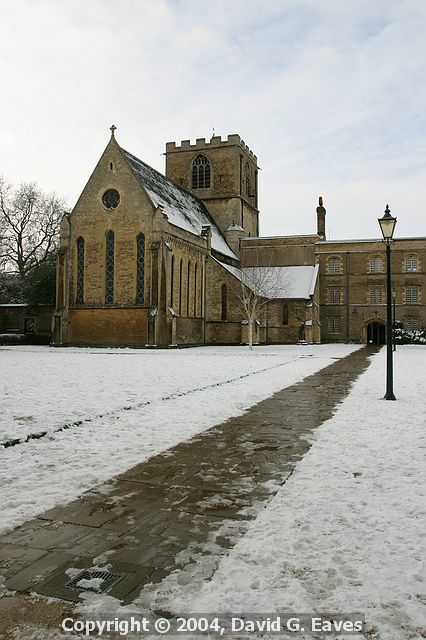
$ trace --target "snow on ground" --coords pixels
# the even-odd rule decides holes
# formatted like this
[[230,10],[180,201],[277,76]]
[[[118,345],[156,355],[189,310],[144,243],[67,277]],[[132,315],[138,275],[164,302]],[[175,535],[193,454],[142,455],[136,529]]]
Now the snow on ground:
[[[0,448],[0,501],[2,508],[0,531],[5,532],[47,509],[73,500],[83,492],[108,480],[129,468],[245,410],[280,389],[304,378],[357,348],[353,345],[257,346],[252,352],[246,347],[212,347],[178,350],[86,349],[56,349],[18,346],[1,348],[0,388],[2,400],[1,442],[46,431],[47,435],[37,440],[32,439],[12,447]],[[52,433],[69,423],[71,428]]]
[[[278,612],[319,612],[363,613],[368,624],[364,638],[379,640],[416,640],[426,636],[425,554],[426,550],[426,429],[424,393],[426,350],[423,346],[399,347],[395,355],[395,402],[382,400],[384,390],[385,348],[374,356],[370,367],[355,383],[349,395],[332,418],[317,429],[313,446],[298,464],[294,473],[252,524],[246,534],[220,563],[212,580],[204,583],[200,591],[200,581],[180,580],[178,572],[165,579],[161,585],[142,595],[138,602],[176,612],[262,612],[266,615]],[[298,638],[326,637],[295,633]]]

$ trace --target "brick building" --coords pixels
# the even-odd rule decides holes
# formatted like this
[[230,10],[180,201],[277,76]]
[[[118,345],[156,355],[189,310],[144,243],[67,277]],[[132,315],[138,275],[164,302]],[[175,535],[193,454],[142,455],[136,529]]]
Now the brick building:
[[[318,342],[322,340],[383,341],[385,324],[384,247],[379,240],[327,241],[325,237],[325,211],[321,201],[317,211],[317,232],[313,235],[269,238],[259,237],[258,170],[256,157],[238,135],[231,135],[225,140],[217,137],[166,145],[166,176],[161,174],[119,146],[112,126],[110,140],[73,210],[62,222],[57,277],[57,303],[54,318],[54,344],[161,346],[247,342],[251,327],[254,342]],[[393,250],[396,316],[408,327],[426,326],[425,305],[422,301],[426,245],[425,238],[395,240]],[[254,291],[260,301],[253,323],[248,323],[244,307],[248,291]]]

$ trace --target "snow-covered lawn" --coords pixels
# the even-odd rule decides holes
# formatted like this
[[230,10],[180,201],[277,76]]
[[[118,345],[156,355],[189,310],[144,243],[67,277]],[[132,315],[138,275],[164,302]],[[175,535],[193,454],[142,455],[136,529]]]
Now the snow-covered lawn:
[[[199,581],[181,580],[178,574],[173,574],[158,587],[143,595],[138,603],[180,612],[270,612],[311,612],[360,613],[366,615],[367,633],[356,637],[380,640],[419,640],[426,637],[426,518],[426,425],[424,392],[426,364],[426,349],[422,346],[399,347],[395,355],[395,402],[382,400],[384,392],[385,349],[373,357],[371,366],[358,380],[333,417],[316,430],[313,447],[298,464],[294,473],[249,528],[248,532],[221,562],[212,580],[200,585]],[[297,638],[304,638],[306,634],[295,634]]]
[[46,347],[1,347],[0,387],[1,391],[0,441],[24,440],[30,435],[48,432],[39,440],[31,439],[15,446],[0,449],[0,500],[2,507],[0,531],[5,531],[56,505],[68,503],[86,490],[107,480],[155,454],[160,452],[243,411],[278,390],[299,380],[358,348],[353,345],[257,346],[252,352],[246,347],[214,347],[160,351],[121,349],[53,349]]
[[[196,575],[173,573],[159,585],[148,587],[127,611],[162,608],[177,612],[259,612],[318,613],[325,612],[365,614],[367,633],[355,637],[371,640],[418,640],[426,634],[425,554],[426,550],[426,430],[424,391],[426,364],[426,347],[399,347],[395,355],[395,402],[382,400],[385,384],[385,349],[373,356],[371,366],[358,380],[333,417],[315,431],[313,446],[278,493],[250,525],[247,534],[222,558],[211,580],[200,581],[202,564],[212,559],[193,556],[191,564]],[[332,345],[313,347],[271,347],[255,349],[252,353],[245,349],[210,348],[170,352],[26,349],[21,347],[1,350],[2,370],[9,396],[4,432],[8,437],[28,434],[28,420],[17,427],[15,417],[33,415],[32,425],[51,432],[61,424],[91,417],[91,421],[42,438],[2,450],[0,493],[3,529],[10,528],[42,510],[73,499],[84,490],[111,477],[134,464],[238,413],[284,386],[292,384],[352,350],[354,346]],[[80,608],[87,618],[95,611],[124,611],[112,597],[92,594]],[[302,639],[327,637],[297,633],[295,637]]]

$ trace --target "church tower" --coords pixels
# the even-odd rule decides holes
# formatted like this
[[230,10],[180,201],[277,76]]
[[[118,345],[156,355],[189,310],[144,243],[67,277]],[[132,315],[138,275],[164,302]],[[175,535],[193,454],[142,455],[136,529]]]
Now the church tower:
[[207,141],[203,138],[196,140],[195,144],[191,144],[189,140],[184,140],[178,145],[174,142],[166,143],[166,176],[202,200],[214,220],[234,251],[239,252],[239,237],[255,237],[259,236],[258,207],[258,173],[257,158],[244,142],[236,133],[223,140],[217,135]]

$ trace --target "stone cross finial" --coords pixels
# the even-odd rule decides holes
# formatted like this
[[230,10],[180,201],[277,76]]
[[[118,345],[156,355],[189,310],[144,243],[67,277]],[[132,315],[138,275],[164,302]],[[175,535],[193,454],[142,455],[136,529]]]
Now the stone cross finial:
[[115,133],[115,130],[118,128],[113,124],[110,128],[112,137],[114,137]]

